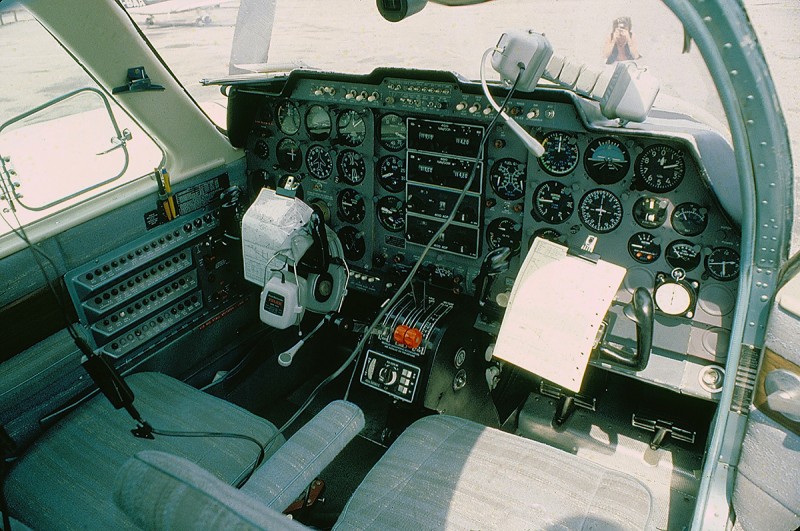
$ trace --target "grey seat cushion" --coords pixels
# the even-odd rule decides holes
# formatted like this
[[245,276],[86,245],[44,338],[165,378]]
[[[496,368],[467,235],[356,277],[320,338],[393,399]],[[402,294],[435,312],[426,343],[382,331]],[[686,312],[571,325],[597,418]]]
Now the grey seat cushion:
[[143,529],[175,530],[190,529],[289,530],[306,529],[305,527],[283,515],[280,511],[269,508],[261,500],[222,482],[216,477],[189,461],[166,453],[151,451],[139,452],[124,464],[117,478],[115,497],[118,504]]
[[336,456],[363,427],[364,419],[361,410],[352,403],[336,401],[328,405],[296,433],[258,470],[241,490],[233,488],[189,461],[163,452],[139,452],[123,465],[116,480],[114,497],[117,505],[139,525],[147,529],[305,529],[280,513],[302,493],[309,484]]
[[[153,440],[134,438],[130,432],[135,424],[124,410],[115,410],[105,397],[98,395],[62,419],[35,442],[9,473],[5,489],[11,514],[35,529],[108,529],[131,528],[135,526],[116,506],[112,498],[114,479],[124,462],[141,450],[157,450],[179,456],[197,464],[226,483],[233,484],[249,472],[258,455],[258,447],[250,441],[226,438],[182,438],[158,436]],[[160,430],[222,432],[249,435],[264,443],[277,431],[272,424],[230,403],[207,394],[170,377],[156,373],[139,373],[126,378],[136,397],[135,404],[144,419]],[[267,451],[267,457],[284,441],[280,436]]]
[[651,528],[652,496],[648,488],[635,478],[600,466],[582,458],[536,442],[458,418],[443,415],[427,417],[415,423],[400,436],[358,487],[336,524],[338,530],[363,529],[503,529],[632,529],[639,530]]

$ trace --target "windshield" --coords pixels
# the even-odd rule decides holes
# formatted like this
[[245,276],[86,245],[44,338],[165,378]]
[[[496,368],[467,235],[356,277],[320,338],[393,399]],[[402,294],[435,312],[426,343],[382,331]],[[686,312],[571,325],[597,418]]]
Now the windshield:
[[[649,70],[662,84],[656,106],[684,111],[719,129],[724,121],[721,106],[699,53],[693,48],[684,54],[684,32],[678,20],[659,0],[641,0],[634,3],[622,0],[497,0],[475,5],[453,7],[429,3],[419,12],[399,22],[389,22],[380,15],[375,0],[255,0],[241,3],[195,0],[170,0],[154,3],[132,0],[139,4],[128,11],[192,95],[218,124],[224,127],[224,100],[217,87],[203,87],[199,80],[250,71],[286,70],[302,64],[314,69],[350,73],[365,73],[379,67],[399,67],[453,71],[473,81],[479,79],[482,53],[496,44],[503,31],[528,29],[546,34],[555,53],[597,70],[616,60],[632,59]],[[237,19],[255,18],[257,30],[237,45],[250,53],[245,60],[230,59]],[[487,66],[487,78],[496,80],[498,76]]]

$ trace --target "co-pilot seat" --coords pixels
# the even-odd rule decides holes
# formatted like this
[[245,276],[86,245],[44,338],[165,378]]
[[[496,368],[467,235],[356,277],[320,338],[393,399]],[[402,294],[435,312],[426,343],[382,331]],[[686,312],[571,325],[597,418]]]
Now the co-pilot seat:
[[[433,415],[416,422],[397,439],[356,490],[335,525],[336,530],[480,529],[485,530],[542,529],[587,530],[652,529],[652,496],[646,485],[624,473],[613,471],[561,450],[453,416]],[[224,484],[207,471],[180,458],[159,452],[141,452],[124,465],[116,482],[115,498],[120,507],[142,527],[162,529],[306,529],[268,506],[269,499],[256,486],[265,472],[261,468],[241,491]]]
[[[259,449],[253,441],[224,437],[171,437],[158,435],[152,440],[133,437],[130,431],[134,423],[125,411],[114,409],[103,395],[98,395],[63,418],[40,437],[14,466],[6,480],[5,491],[11,515],[33,529],[134,529],[140,526],[119,508],[113,497],[115,481],[124,464],[138,453],[156,452],[204,469],[213,481],[231,489],[250,472],[258,457]],[[267,449],[258,481],[251,477],[248,488],[257,488],[262,506],[271,503],[279,513],[290,504],[363,426],[363,415],[358,408],[344,402],[333,402],[286,442],[280,434]],[[136,373],[125,379],[136,396],[136,406],[144,419],[158,430],[173,431],[241,434],[252,437],[264,444],[278,431],[271,423],[235,405],[202,392],[169,376],[157,373]],[[159,485],[139,482],[133,496],[151,495],[161,499]]]

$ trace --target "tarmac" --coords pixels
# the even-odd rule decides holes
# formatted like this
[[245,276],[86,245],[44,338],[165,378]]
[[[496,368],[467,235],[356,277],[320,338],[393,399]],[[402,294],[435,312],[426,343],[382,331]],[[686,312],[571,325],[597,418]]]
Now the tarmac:
[[795,208],[791,252],[796,253],[800,248],[800,185],[798,181],[800,174],[800,93],[797,86],[800,81],[800,34],[797,30],[800,25],[800,3],[796,0],[781,1],[769,0],[745,0],[744,4],[765,56],[776,87],[777,94],[787,124],[793,157],[793,165],[795,178],[794,197]]

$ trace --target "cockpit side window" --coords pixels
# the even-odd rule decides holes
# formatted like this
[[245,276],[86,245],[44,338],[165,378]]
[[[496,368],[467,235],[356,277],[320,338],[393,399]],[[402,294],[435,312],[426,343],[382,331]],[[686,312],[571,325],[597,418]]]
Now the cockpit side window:
[[0,39],[6,52],[0,56],[0,66],[6,74],[0,90],[0,209],[3,219],[0,228],[0,236],[38,221],[149,174],[160,164],[164,154],[154,142],[114,101],[32,15],[21,5],[13,3],[0,7]]

